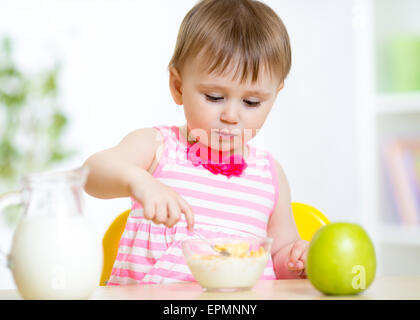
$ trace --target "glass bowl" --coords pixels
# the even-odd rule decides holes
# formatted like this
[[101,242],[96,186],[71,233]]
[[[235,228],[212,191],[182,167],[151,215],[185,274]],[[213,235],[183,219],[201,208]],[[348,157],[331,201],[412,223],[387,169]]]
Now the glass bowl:
[[[205,291],[229,291],[250,290],[258,280],[262,274],[271,254],[271,249],[272,239],[267,237],[237,237],[233,238],[215,238],[206,240],[198,239],[188,239],[182,241],[182,250],[188,266],[193,276]],[[225,250],[229,252],[229,256],[220,254],[217,250]],[[214,246],[215,250],[209,245],[209,241]]]

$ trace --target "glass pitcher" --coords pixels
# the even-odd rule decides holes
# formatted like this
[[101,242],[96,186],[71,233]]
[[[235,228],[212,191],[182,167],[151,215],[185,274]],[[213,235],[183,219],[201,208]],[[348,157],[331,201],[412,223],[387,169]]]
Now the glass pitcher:
[[77,169],[62,172],[33,174],[23,177],[21,191],[15,192],[0,196],[0,212],[5,207],[12,204],[23,204],[23,212],[20,218],[14,234],[10,253],[7,257],[8,266],[11,270],[20,295],[25,299],[87,299],[98,285],[102,266],[102,250],[100,242],[91,230],[82,208],[82,189],[89,171],[85,166]]

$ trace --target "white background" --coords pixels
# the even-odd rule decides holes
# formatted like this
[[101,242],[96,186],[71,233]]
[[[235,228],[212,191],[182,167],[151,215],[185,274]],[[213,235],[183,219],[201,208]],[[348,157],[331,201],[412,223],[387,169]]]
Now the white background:
[[[183,109],[174,104],[169,93],[167,66],[173,51],[179,26],[184,16],[196,1],[192,0],[128,1],[0,1],[0,35],[10,35],[15,42],[15,54],[20,65],[27,70],[36,70],[51,66],[57,59],[62,65],[60,84],[60,100],[70,118],[70,127],[66,134],[66,143],[77,148],[79,153],[73,160],[62,165],[63,169],[78,166],[92,153],[115,145],[128,133],[134,129],[156,125],[184,124]],[[259,137],[266,147],[282,165],[288,178],[292,192],[292,201],[308,203],[320,209],[333,221],[362,222],[359,191],[364,179],[359,179],[355,92],[357,77],[355,73],[355,31],[353,27],[355,18],[354,1],[318,0],[269,0],[265,2],[277,12],[287,27],[291,40],[293,59],[291,72]],[[101,200],[86,196],[85,210],[100,238],[113,217],[130,206],[129,199]],[[14,287],[9,270],[0,267],[0,288]],[[11,235],[2,228],[0,248],[7,251]]]

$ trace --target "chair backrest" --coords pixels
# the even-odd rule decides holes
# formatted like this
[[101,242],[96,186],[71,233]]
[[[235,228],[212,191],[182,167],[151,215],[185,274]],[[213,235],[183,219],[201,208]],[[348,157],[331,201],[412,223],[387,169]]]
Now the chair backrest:
[[[103,256],[104,260],[100,283],[101,286],[105,285],[111,274],[112,268],[118,252],[119,241],[124,230],[130,210],[126,210],[115,218],[106,232],[103,238],[102,244],[103,246]],[[310,241],[315,232],[324,225],[329,223],[329,220],[318,210],[310,205],[293,202],[292,207],[293,213],[300,237],[304,240]]]
[[115,218],[109,227],[104,235],[102,242],[103,250],[103,266],[100,281],[100,285],[102,286],[106,285],[106,282],[109,278],[111,274],[114,262],[116,258],[118,250],[119,241],[125,228],[126,223],[130,210],[126,210]]
[[330,223],[327,217],[321,212],[317,209],[309,205],[301,203],[293,202],[292,205],[292,209],[294,217],[300,237],[304,240],[310,241],[317,230],[321,227],[329,223]]

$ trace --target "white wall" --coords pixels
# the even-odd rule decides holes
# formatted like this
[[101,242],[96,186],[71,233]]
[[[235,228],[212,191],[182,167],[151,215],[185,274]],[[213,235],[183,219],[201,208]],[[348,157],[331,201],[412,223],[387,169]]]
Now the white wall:
[[[15,40],[19,63],[31,70],[50,65],[57,56],[64,65],[61,80],[61,100],[71,118],[71,126],[66,141],[79,149],[80,155],[61,167],[72,167],[80,164],[92,153],[114,145],[125,135],[136,128],[162,124],[183,124],[183,110],[172,102],[168,87],[168,76],[166,68],[174,48],[177,32],[182,19],[196,0],[127,1],[0,1],[0,35],[9,33]],[[342,220],[360,222],[357,178],[356,129],[353,47],[353,0],[342,1],[326,0],[266,0],[281,17],[290,33],[293,55],[292,71],[261,134],[265,145],[284,167],[292,190],[293,201],[307,202],[319,208],[333,221]],[[116,214],[129,206],[129,199],[101,200],[86,197],[86,211],[100,236]],[[13,287],[8,270],[0,268],[0,288]],[[9,232],[2,232],[1,248],[7,248],[10,242]]]

